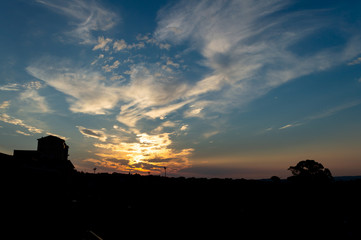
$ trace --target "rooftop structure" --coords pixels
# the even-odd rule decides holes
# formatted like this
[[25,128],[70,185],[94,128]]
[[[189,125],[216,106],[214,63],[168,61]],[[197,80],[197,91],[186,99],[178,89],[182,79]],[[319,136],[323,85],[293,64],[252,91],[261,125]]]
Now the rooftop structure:
[[15,161],[20,164],[24,167],[42,169],[52,171],[70,171],[74,170],[74,167],[70,160],[68,160],[68,154],[69,146],[65,142],[65,140],[55,136],[50,135],[38,139],[38,143],[37,150],[14,150],[14,154],[13,156]]

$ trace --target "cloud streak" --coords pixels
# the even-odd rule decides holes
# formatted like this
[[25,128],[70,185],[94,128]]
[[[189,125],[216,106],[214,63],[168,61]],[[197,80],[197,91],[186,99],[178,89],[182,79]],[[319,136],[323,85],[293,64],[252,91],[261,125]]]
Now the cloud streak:
[[[221,129],[214,128],[212,121],[211,114],[225,113],[243,106],[285,83],[311,73],[324,70],[336,65],[349,62],[357,65],[361,47],[357,40],[361,39],[358,33],[349,32],[345,35],[343,44],[327,47],[320,47],[311,51],[298,49],[306,42],[317,38],[318,33],[333,23],[327,16],[327,11],[315,10],[291,11],[291,1],[272,0],[264,2],[250,0],[236,1],[180,1],[159,11],[157,28],[153,34],[138,35],[135,42],[104,35],[96,38],[93,34],[97,31],[106,31],[113,27],[119,18],[93,0],[87,5],[84,0],[64,1],[51,1],[39,0],[37,1],[66,16],[75,23],[69,34],[86,44],[92,44],[89,49],[95,57],[96,51],[102,53],[89,65],[80,65],[68,60],[60,60],[52,57],[42,58],[30,64],[26,69],[30,75],[39,79],[47,85],[64,94],[70,110],[74,113],[97,115],[105,115],[122,126],[113,129],[115,135],[108,134],[106,128],[94,129],[78,126],[79,131],[83,136],[99,142],[94,144],[98,150],[95,157],[89,160],[97,164],[126,170],[159,169],[166,163],[171,163],[178,169],[189,164],[190,149],[175,150],[172,146],[171,133],[167,132],[177,124],[179,133],[191,129],[192,121],[211,119],[205,123],[213,126],[212,130],[205,128],[197,135],[203,140],[208,139],[220,133]],[[308,121],[329,116],[340,111],[341,107],[277,128],[282,130],[301,125]],[[37,91],[29,91],[22,93],[24,102],[27,95],[37,103],[40,109],[47,110],[44,99]],[[15,91],[19,86],[5,85],[2,90]],[[145,119],[151,123],[145,132],[141,125]],[[182,60],[181,55],[189,58],[186,66]],[[172,53],[170,43],[178,49]],[[157,47],[155,55],[151,46]],[[177,51],[177,56],[169,56]],[[123,134],[119,129],[125,128]]]
[[282,130],[299,126],[303,125],[312,121],[321,119],[329,117],[339,113],[350,108],[356,107],[357,106],[361,104],[361,100],[356,100],[354,101],[338,105],[321,112],[307,117],[299,121],[294,122],[290,124],[285,125],[279,128],[279,130]]
[[77,126],[78,130],[79,128],[80,133],[87,137],[98,139],[99,141],[104,142],[106,141],[108,137],[107,136],[104,131],[105,129],[100,130],[90,129],[81,126]]
[[70,21],[70,25],[72,25],[73,29],[66,33],[74,39],[79,39],[81,44],[92,44],[96,41],[92,33],[94,31],[105,31],[111,29],[119,21],[119,17],[113,12],[107,9],[100,5],[98,1],[90,0],[92,1],[78,0],[37,0],[37,2],[67,17]]
[[0,115],[0,121],[10,124],[19,126],[24,128],[31,133],[41,133],[44,131],[40,129],[32,126],[25,123],[24,122],[23,120],[12,117],[5,113],[4,113]]
[[97,72],[84,69],[76,69],[71,67],[69,63],[56,63],[57,60],[46,58],[26,68],[27,72],[31,75],[43,81],[48,85],[67,95],[67,101],[70,103],[70,111],[91,114],[105,114],[109,110],[114,108],[120,99],[120,92],[116,85],[113,84],[107,85],[102,75]]
[[0,105],[0,109],[5,109],[9,107],[11,102],[12,101],[3,101]]
[[28,106],[26,109],[26,111],[36,112],[43,113],[48,113],[52,112],[52,111],[48,105],[48,104],[45,97],[40,95],[39,94],[37,90],[33,89],[28,89],[20,94],[20,100],[21,100],[27,104]]
[[193,2],[183,1],[167,7],[160,11],[158,17],[158,26],[155,35],[158,40],[165,41],[170,41],[176,44],[192,43],[194,49],[202,55],[204,59],[202,63],[210,69],[211,73],[198,80],[187,92],[187,96],[197,96],[201,99],[209,99],[210,94],[217,92],[217,103],[207,107],[213,111],[224,110],[224,106],[231,108],[238,107],[264,95],[273,89],[296,78],[340,64],[358,55],[361,49],[354,39],[360,39],[360,34],[353,32],[348,35],[343,46],[322,47],[311,52],[300,53],[297,49],[299,43],[315,37],[319,31],[334,23],[327,17],[328,11],[318,10],[281,12],[291,6],[291,1],[285,1],[275,0],[264,2],[250,0],[240,1],[209,1],[203,0]]
[[[72,65],[71,61],[57,59],[57,58],[46,57],[41,59],[26,68],[27,72],[31,75],[43,81],[48,85],[65,94],[69,107],[72,112],[98,115],[108,114],[110,110],[115,110],[120,103],[122,104],[117,119],[126,125],[134,127],[138,120],[145,118],[163,118],[168,114],[179,109],[192,101],[191,99],[183,100],[184,95],[188,89],[188,85],[175,78],[168,77],[170,73],[163,71],[159,68],[146,67],[142,64],[134,65],[130,72],[129,80],[126,84],[108,78],[98,71],[88,68],[77,68]],[[112,65],[106,65],[106,72],[119,68],[121,64],[117,59]],[[36,99],[34,94],[34,100],[42,100],[39,95]],[[160,70],[161,74],[157,74]],[[45,111],[45,105],[43,107]]]

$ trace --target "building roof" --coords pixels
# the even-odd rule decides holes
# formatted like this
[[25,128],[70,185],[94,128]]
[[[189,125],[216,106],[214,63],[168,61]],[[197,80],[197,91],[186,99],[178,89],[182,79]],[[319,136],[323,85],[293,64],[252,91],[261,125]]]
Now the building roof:
[[42,137],[36,140],[43,140],[47,139],[46,140],[48,139],[51,140],[49,139],[54,140],[65,142],[65,140],[58,137],[51,135],[47,135],[49,136]]

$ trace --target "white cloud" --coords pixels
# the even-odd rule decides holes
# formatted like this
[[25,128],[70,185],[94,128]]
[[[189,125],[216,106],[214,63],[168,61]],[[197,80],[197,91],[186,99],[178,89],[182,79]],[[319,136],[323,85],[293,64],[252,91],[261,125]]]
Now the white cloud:
[[211,101],[196,101],[191,105],[190,105],[189,109],[184,112],[184,117],[188,118],[195,117],[202,118],[205,116],[204,109],[208,106],[212,106],[214,103]]
[[3,101],[0,105],[0,109],[5,109],[9,107],[10,106],[10,102],[12,101]]
[[296,125],[292,124],[287,124],[287,125],[280,127],[279,130],[280,130],[293,127]]
[[125,78],[121,75],[114,75],[109,79],[113,81],[122,79]]
[[204,58],[202,64],[210,68],[211,73],[197,81],[187,92],[187,96],[196,96],[200,99],[206,98],[210,92],[217,92],[217,101],[210,107],[214,111],[224,110],[225,107],[231,108],[241,106],[265,94],[274,88],[296,78],[340,64],[358,55],[361,51],[361,45],[354,39],[360,39],[360,34],[356,32],[350,33],[342,47],[319,48],[314,51],[301,54],[295,50],[300,42],[317,35],[320,30],[333,24],[330,18],[325,17],[326,11],[281,11],[288,7],[291,2],[282,0],[260,1],[247,0],[241,1],[199,1],[190,2],[185,0],[160,10],[158,17],[158,26],[154,35],[158,41],[170,41],[179,44],[190,41],[194,49],[198,51]]
[[44,131],[42,130],[27,124],[23,122],[23,120],[12,117],[5,113],[4,113],[0,115],[0,121],[2,121],[6,123],[19,126],[27,129],[29,132],[34,133],[41,133]]
[[168,114],[181,108],[192,101],[193,100],[189,100],[187,101],[182,102],[174,104],[173,104],[158,108],[155,108],[145,113],[144,115],[148,116],[154,119],[155,118],[159,118],[164,119],[164,117],[168,115]]
[[325,118],[336,114],[344,110],[357,106],[361,104],[361,100],[356,100],[354,101],[342,104],[336,106],[326,110],[320,113],[308,117],[304,120],[313,120]]
[[352,61],[347,64],[351,66],[353,65],[357,65],[361,63],[361,57],[359,57],[357,58]]
[[158,45],[160,49],[164,49],[169,50],[171,46],[170,44],[166,43],[159,43]]
[[119,17],[113,12],[107,9],[100,5],[98,1],[72,0],[66,0],[62,1],[58,0],[37,0],[37,2],[46,6],[55,11],[68,17],[72,26],[76,26],[70,31],[66,33],[73,38],[81,40],[81,43],[86,44],[94,44],[96,41],[92,34],[93,31],[105,31],[111,28],[119,21]]
[[[43,81],[50,86],[65,94],[70,105],[69,109],[74,112],[93,114],[105,114],[114,109],[120,103],[122,103],[121,111],[116,119],[121,122],[129,126],[135,126],[136,122],[144,117],[149,118],[163,117],[169,113],[175,111],[193,100],[182,100],[185,94],[188,89],[188,85],[182,82],[178,78],[173,78],[165,73],[158,75],[155,74],[160,68],[147,68],[142,64],[134,65],[130,72],[130,81],[125,84],[121,81],[107,80],[101,73],[91,70],[82,68],[78,68],[69,62],[53,58],[43,58],[26,68],[29,74]],[[107,67],[106,70],[112,70],[118,67],[121,63],[117,59],[112,65]],[[33,98],[41,102],[40,96],[33,94]],[[46,110],[45,105],[42,106],[43,110]]]
[[134,49],[140,49],[145,47],[145,44],[142,42],[138,42],[140,43],[134,43],[130,45],[128,43],[127,48],[130,49],[136,48]]
[[203,134],[204,138],[209,138],[213,136],[218,134],[220,132],[218,131],[210,131],[212,132],[208,132]]
[[338,105],[334,107],[328,109],[319,113],[306,117],[294,123],[290,124],[288,124],[279,128],[279,130],[287,129],[288,128],[300,126],[310,122],[311,121],[326,118],[336,114],[344,110],[357,106],[361,104],[361,100],[356,100],[354,101]]
[[10,83],[2,86],[0,86],[0,90],[3,91],[19,91],[20,89],[20,84],[16,83]]
[[47,113],[51,112],[51,109],[50,109],[46,100],[44,96],[40,96],[37,90],[33,89],[27,89],[19,95],[20,100],[21,100],[27,104],[25,111],[34,112]]
[[77,126],[78,130],[79,128],[80,133],[87,137],[94,138],[95,138],[102,142],[105,142],[107,139],[108,138],[104,131],[105,131],[105,129],[99,130],[93,129],[89,129],[81,126]]
[[145,43],[143,42],[141,42],[129,44],[126,43],[125,40],[122,39],[120,40],[115,41],[113,45],[113,49],[117,52],[126,49],[140,49],[145,47]]
[[171,59],[168,59],[166,63],[168,65],[172,66],[176,68],[179,68],[180,66],[180,64],[178,63],[173,62]]
[[65,64],[52,59],[42,59],[41,61],[26,68],[29,74],[43,81],[50,86],[67,95],[67,100],[70,104],[70,111],[91,114],[105,114],[108,110],[113,109],[121,98],[121,93],[118,85],[114,85],[114,83],[107,85],[103,76],[97,72],[85,69],[79,69],[75,67],[71,67],[69,63]]
[[[30,112],[40,112],[44,113],[51,112],[51,111],[48,105],[44,96],[39,95],[39,94],[38,90],[44,87],[44,86],[41,82],[37,81],[33,81],[25,83],[22,84],[18,83],[4,85],[4,86],[0,87],[0,90],[7,91],[21,91],[20,95],[19,93],[19,98],[22,102],[28,104],[21,109]],[[10,102],[11,101],[5,101],[1,106],[0,108],[6,108]]]
[[[40,96],[38,90],[44,87],[44,86],[41,82],[37,81],[32,81],[25,83],[21,84],[17,83],[4,85],[5,86],[0,87],[0,90],[7,91],[22,91],[19,95],[19,99],[23,102],[28,104],[21,109],[27,111],[32,112],[41,112],[45,113],[47,112],[51,112],[51,111],[48,105],[44,96]],[[9,106],[10,101],[5,101],[1,106],[0,108],[5,108]]]
[[176,125],[177,124],[171,121],[166,121],[162,123],[162,126],[167,127],[175,127]]
[[196,85],[187,92],[187,96],[192,97],[190,96],[195,96],[213,91],[216,91],[221,89],[226,80],[224,76],[219,74],[220,75],[213,75],[205,78],[197,82]]
[[184,83],[177,79],[167,77],[167,73],[161,76],[157,77],[155,75],[155,71],[142,65],[138,65],[133,67],[130,75],[131,81],[129,87],[129,91],[127,91],[126,96],[143,107],[147,107],[158,106],[168,104],[174,101],[182,98],[187,90],[188,86]]
[[120,64],[119,60],[116,60],[112,65],[108,65],[108,64],[102,67],[106,72],[111,72],[113,70],[118,68]]
[[182,99],[188,87],[186,84],[181,82],[176,79],[164,77],[163,75],[156,75],[154,71],[145,67],[142,65],[136,65],[129,71],[130,77],[130,81],[129,85],[123,87],[124,91],[122,100],[128,102],[122,106],[121,111],[117,118],[121,122],[129,126],[134,126],[138,120],[145,117],[149,117],[153,118],[162,117],[180,108],[189,102],[188,100],[175,103],[177,100]]
[[109,38],[105,38],[102,36],[100,37],[98,37],[98,44],[93,47],[93,50],[97,50],[99,49],[107,51],[109,50],[108,42],[109,43],[113,42],[111,41],[113,40]]
[[203,117],[203,115],[201,115],[201,113],[203,109],[204,108],[193,108],[195,107],[191,108],[186,111],[185,110],[184,117],[188,118],[193,117]]
[[122,123],[127,126],[131,127],[135,127],[137,122],[141,119],[144,118],[144,114],[145,112],[143,109],[133,106],[133,104],[129,104],[127,105],[123,105],[121,108],[121,110],[116,119],[121,123]]
[[187,130],[189,125],[185,124],[186,125],[181,126],[180,130],[183,131]]
[[104,54],[99,54],[99,55],[91,64],[91,65],[95,65],[99,60],[104,58]]
[[120,40],[115,41],[113,45],[113,49],[117,51],[120,51],[127,48],[127,44],[126,44],[125,40],[122,39]]
[[31,134],[23,132],[24,131],[16,130],[16,132],[25,136],[30,136]]

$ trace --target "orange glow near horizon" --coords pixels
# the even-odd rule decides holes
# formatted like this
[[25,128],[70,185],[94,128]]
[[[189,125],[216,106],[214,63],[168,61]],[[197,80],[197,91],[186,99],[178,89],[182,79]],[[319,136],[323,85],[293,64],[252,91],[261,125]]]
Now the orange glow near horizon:
[[163,170],[164,166],[168,168],[170,172],[174,171],[175,172],[190,166],[189,159],[188,159],[194,149],[184,149],[177,151],[170,147],[172,143],[170,137],[170,133],[167,133],[151,135],[145,133],[137,134],[137,142],[121,142],[119,138],[114,138],[111,143],[97,143],[93,145],[100,150],[96,154],[100,159],[87,159],[86,162],[92,162],[96,165],[112,171],[129,172],[159,174]]

